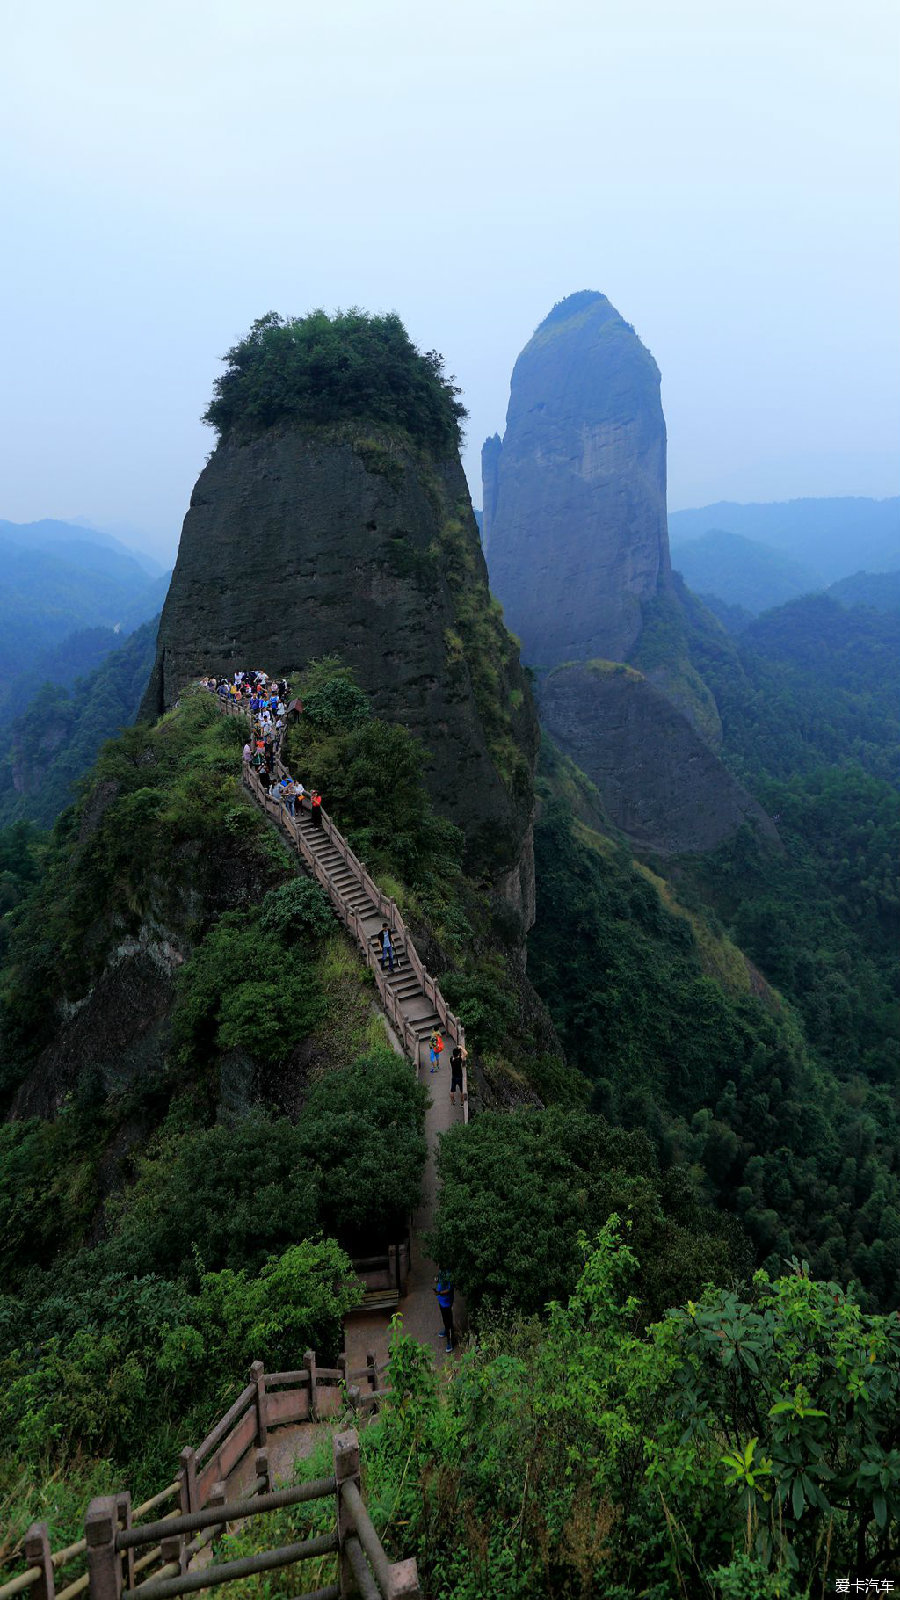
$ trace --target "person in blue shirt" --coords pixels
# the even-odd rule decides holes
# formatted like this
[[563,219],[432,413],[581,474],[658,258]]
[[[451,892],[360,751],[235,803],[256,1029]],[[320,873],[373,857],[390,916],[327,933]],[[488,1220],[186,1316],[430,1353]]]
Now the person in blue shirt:
[[443,1326],[440,1334],[446,1338],[446,1349],[448,1353],[452,1352],[453,1346],[453,1306],[455,1293],[453,1284],[449,1274],[441,1272],[435,1280],[434,1289],[441,1314]]

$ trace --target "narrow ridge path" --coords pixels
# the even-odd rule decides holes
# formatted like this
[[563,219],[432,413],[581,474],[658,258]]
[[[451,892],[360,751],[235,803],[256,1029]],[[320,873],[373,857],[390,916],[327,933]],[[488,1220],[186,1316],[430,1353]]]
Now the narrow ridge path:
[[[449,1098],[449,1049],[445,1049],[438,1072],[430,1073],[428,1041],[435,1026],[448,1041],[466,1046],[463,1026],[446,1005],[436,981],[425,969],[394,900],[384,895],[323,809],[315,821],[307,796],[297,802],[293,818],[283,802],[269,794],[245,760],[243,781],[260,807],[292,841],[305,867],[328,895],[337,916],[356,941],[374,976],[381,1004],[415,1072],[430,1090],[425,1122],[428,1151],[419,1207],[413,1219],[410,1269],[405,1292],[394,1308],[357,1309],[345,1318],[345,1347],[349,1369],[362,1368],[370,1351],[380,1364],[387,1359],[390,1319],[394,1309],[403,1316],[404,1331],[432,1349],[441,1363],[447,1355],[433,1285],[438,1266],[426,1255],[423,1236],[433,1225],[437,1194],[436,1154],[439,1135],[455,1124],[468,1122],[468,1079],[463,1065],[463,1094],[452,1107]],[[381,970],[379,933],[385,920],[389,926],[396,959],[393,974]],[[225,713],[249,721],[243,706],[218,700]],[[278,778],[286,774],[279,756],[274,764]],[[455,1317],[465,1313],[457,1295]]]

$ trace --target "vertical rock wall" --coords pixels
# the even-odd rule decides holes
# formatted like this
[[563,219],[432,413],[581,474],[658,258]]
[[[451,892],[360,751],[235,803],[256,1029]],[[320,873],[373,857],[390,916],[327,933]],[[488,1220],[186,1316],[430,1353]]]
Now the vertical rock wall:
[[518,359],[513,372],[504,439],[490,438],[483,447],[484,543],[493,589],[503,604],[508,626],[521,638],[524,659],[540,669],[573,659],[626,659],[641,637],[641,603],[654,598],[671,574],[666,517],[666,433],[660,397],[660,373],[652,356],[604,296],[586,291],[563,300],[540,325]]
[[336,653],[352,667],[380,717],[407,725],[426,746],[424,776],[439,810],[461,826],[467,838],[469,870],[486,874],[499,890],[518,902],[526,927],[533,916],[531,843],[532,780],[538,737],[533,703],[517,650],[491,600],[478,532],[458,456],[440,463],[384,438],[329,436],[292,427],[272,430],[247,443],[223,439],[195,486],[158,635],[156,663],[141,713],[147,719],[171,707],[184,684],[203,674],[244,667],[288,674],[314,658]]

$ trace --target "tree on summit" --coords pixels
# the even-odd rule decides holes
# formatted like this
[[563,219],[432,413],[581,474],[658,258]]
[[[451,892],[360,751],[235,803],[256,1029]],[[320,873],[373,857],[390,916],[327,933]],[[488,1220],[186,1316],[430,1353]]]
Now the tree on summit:
[[248,334],[225,354],[226,371],[215,380],[214,396],[202,418],[222,436],[232,432],[249,438],[281,422],[327,425],[353,418],[401,430],[442,457],[459,448],[461,423],[467,414],[453,379],[445,376],[443,359],[436,350],[422,354],[412,342],[396,312],[374,317],[354,307],[331,317],[321,308],[302,318],[285,318],[273,311],[255,321]]

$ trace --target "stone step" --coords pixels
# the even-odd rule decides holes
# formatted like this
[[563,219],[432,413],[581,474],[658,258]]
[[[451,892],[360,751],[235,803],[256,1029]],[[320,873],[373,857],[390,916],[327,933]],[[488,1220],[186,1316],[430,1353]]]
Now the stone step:
[[440,1029],[441,1025],[438,1014],[433,1011],[423,1016],[409,1019],[412,1032],[421,1040],[427,1039],[436,1026]]
[[[393,972],[386,969],[386,974],[389,984],[395,992],[399,989],[413,984],[418,990],[421,986],[417,977],[408,961],[399,961],[395,953]],[[376,949],[376,959],[381,960]]]
[[417,998],[422,997],[422,992],[417,983],[411,986],[393,988],[392,992],[401,1008],[406,1004],[410,1003]]

